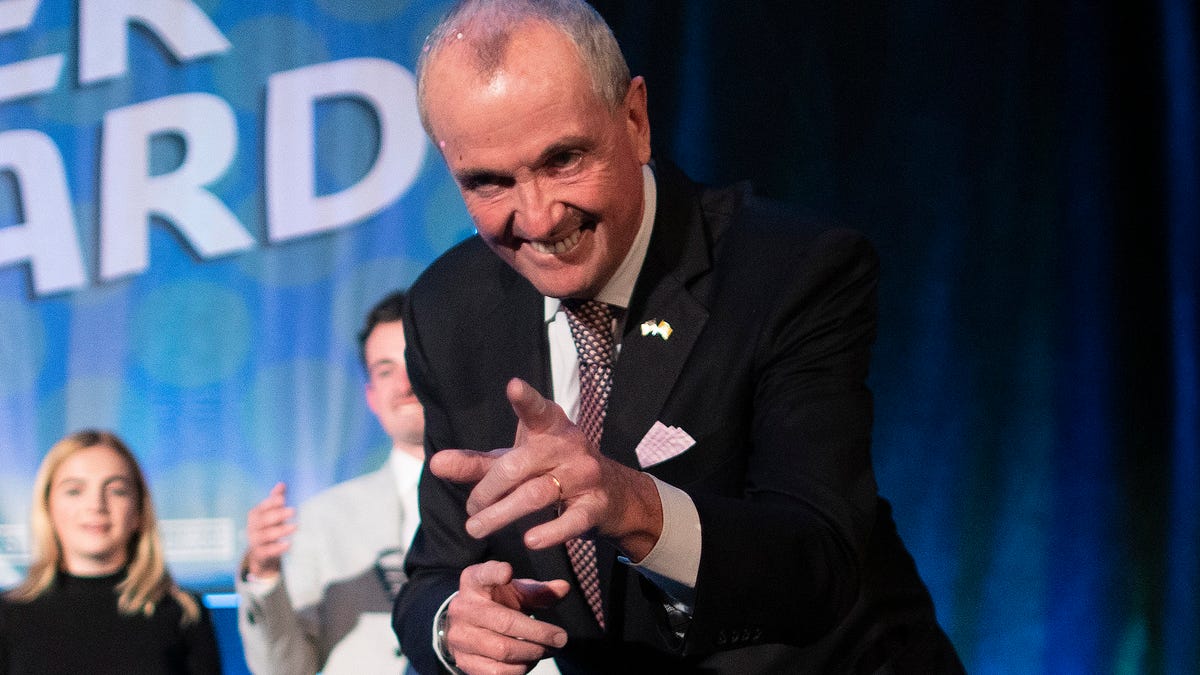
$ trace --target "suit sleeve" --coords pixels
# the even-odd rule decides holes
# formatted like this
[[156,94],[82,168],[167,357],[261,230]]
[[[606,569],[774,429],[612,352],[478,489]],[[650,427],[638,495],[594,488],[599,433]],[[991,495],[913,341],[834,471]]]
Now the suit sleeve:
[[877,497],[870,457],[872,402],[865,381],[876,324],[877,257],[867,241],[856,235],[836,231],[823,235],[795,264],[772,304],[755,345],[750,381],[749,437],[739,452],[746,462],[740,496],[733,497],[698,491],[692,494],[702,525],[702,548],[693,618],[683,646],[685,652],[701,653],[758,643],[811,644],[825,635],[847,616],[857,599],[875,518]]
[[[458,589],[460,572],[466,567],[486,559],[486,544],[468,536],[462,524],[466,519],[464,490],[431,475],[427,462],[422,471],[418,492],[421,522],[405,560],[408,579],[397,598],[393,613],[393,628],[411,665],[420,673],[446,672],[433,649],[432,635],[434,615],[445,600]],[[425,411],[427,457],[445,447],[451,447],[450,415],[436,375],[431,369],[422,333],[422,308],[420,291],[415,287],[411,293],[403,324],[406,332],[406,359],[409,377]]]
[[[273,588],[261,595],[254,594],[239,574],[235,576],[241,607],[238,616],[238,625],[248,666],[255,675],[316,674],[324,664],[325,655],[320,653],[314,631],[318,604],[322,601],[319,578],[315,566],[320,564],[320,543],[312,537],[321,524],[308,522],[306,505],[302,505],[297,521],[297,527],[284,569]],[[293,598],[306,605],[311,604],[309,621],[293,606]]]
[[278,583],[268,592],[260,596],[250,592],[240,579],[236,582],[241,608],[238,615],[238,625],[247,664],[254,675],[292,674],[315,674],[319,669],[317,649],[305,632],[289,597],[285,579],[281,576]]

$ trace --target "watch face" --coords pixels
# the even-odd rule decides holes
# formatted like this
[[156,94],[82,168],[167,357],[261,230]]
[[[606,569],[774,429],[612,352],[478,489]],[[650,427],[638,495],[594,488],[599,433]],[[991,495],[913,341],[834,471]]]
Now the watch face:
[[394,600],[407,579],[404,569],[404,561],[407,549],[401,548],[383,550],[378,556],[375,567],[383,586]]

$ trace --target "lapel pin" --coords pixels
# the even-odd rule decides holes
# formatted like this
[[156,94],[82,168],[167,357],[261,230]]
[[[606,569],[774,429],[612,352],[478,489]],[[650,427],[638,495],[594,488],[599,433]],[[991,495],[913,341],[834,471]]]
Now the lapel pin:
[[673,330],[669,323],[665,320],[656,322],[653,320],[649,320],[642,323],[640,327],[642,336],[647,336],[656,335],[660,337],[665,341],[669,338]]

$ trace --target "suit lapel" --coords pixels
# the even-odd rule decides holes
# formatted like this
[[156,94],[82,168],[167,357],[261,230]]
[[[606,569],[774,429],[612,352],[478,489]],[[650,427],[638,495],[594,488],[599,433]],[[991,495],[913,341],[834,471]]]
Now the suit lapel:
[[[709,269],[710,254],[697,200],[691,183],[676,171],[661,167],[656,170],[657,202],[654,230],[643,267],[639,274],[625,319],[601,441],[601,450],[605,455],[633,468],[640,468],[635,450],[638,443],[656,420],[677,380],[708,317],[707,309],[693,295],[690,289]],[[624,611],[613,584],[624,587],[624,571],[617,575],[616,549],[608,544],[597,547],[600,582],[609,603],[605,610],[613,629]],[[669,323],[672,330],[668,339],[655,335],[642,335],[641,324],[647,321]]]
[[[656,172],[658,199],[655,226],[645,263],[637,281],[626,318],[602,438],[602,452],[633,468],[640,468],[635,451],[637,444],[657,419],[687,360],[708,318],[708,311],[692,292],[697,280],[705,276],[709,268],[710,254],[694,186],[671,168],[659,168]],[[652,333],[643,335],[641,327],[645,321],[658,325],[663,320],[672,328],[668,339]]]

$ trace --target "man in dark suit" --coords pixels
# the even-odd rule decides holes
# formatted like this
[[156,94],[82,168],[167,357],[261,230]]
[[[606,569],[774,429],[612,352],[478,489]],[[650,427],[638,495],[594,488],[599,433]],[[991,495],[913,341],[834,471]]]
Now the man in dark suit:
[[665,163],[651,163],[645,81],[630,76],[607,25],[583,2],[464,2],[431,34],[418,67],[423,123],[457,181],[479,233],[436,261],[412,288],[406,323],[410,375],[426,410],[428,467],[420,488],[422,524],[407,559],[409,580],[397,602],[393,623],[405,651],[419,671],[523,672],[536,660],[552,653],[563,672],[959,672],[962,666],[936,621],[930,599],[876,489],[870,458],[871,398],[864,384],[875,327],[877,260],[866,240],[753,197],[745,186],[716,190],[695,185]]

